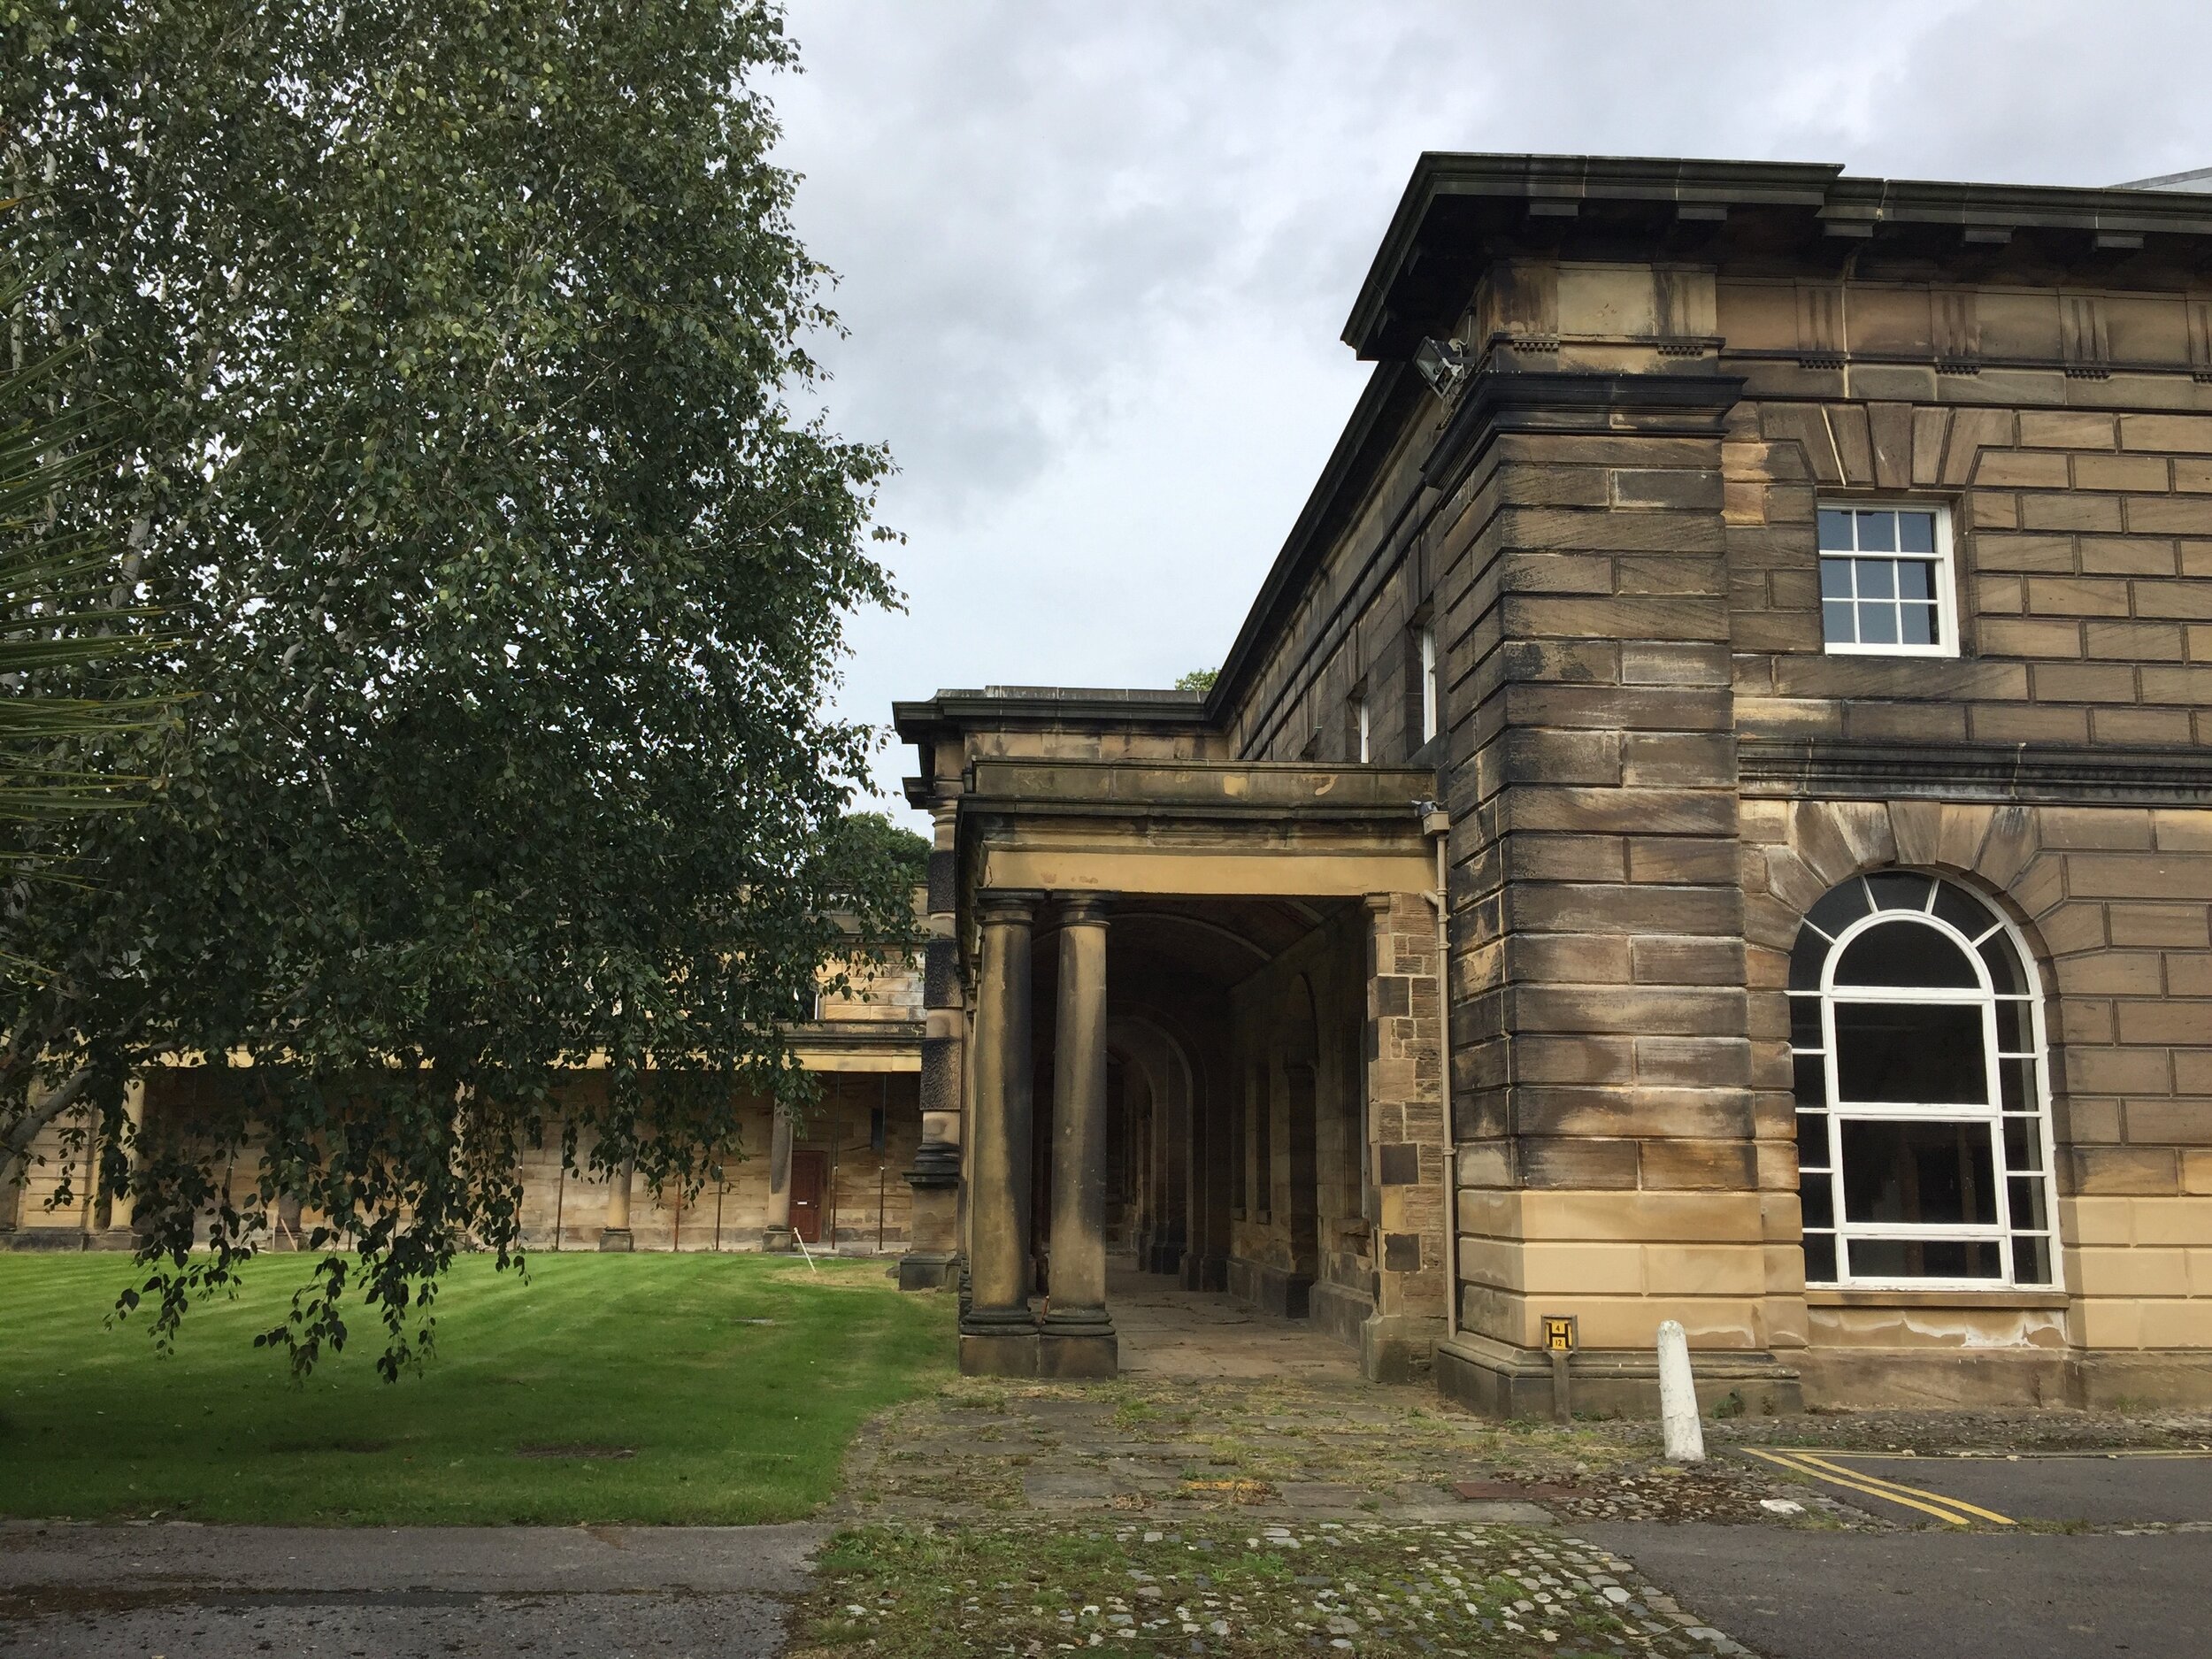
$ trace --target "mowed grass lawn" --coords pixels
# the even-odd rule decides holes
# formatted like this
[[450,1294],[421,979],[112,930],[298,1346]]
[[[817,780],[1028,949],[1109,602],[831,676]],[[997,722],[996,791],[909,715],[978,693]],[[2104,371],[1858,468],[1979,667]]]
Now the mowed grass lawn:
[[173,1356],[156,1355],[141,1316],[109,1327],[106,1316],[133,1271],[123,1256],[0,1255],[0,1514],[18,1517],[348,1525],[775,1522],[805,1516],[834,1493],[842,1452],[865,1416],[950,1377],[955,1310],[950,1295],[900,1294],[881,1263],[735,1256],[542,1254],[530,1257],[527,1280],[479,1256],[461,1260],[440,1295],[436,1351],[422,1370],[388,1385],[375,1372],[381,1324],[359,1316],[346,1350],[295,1386],[280,1354],[250,1346],[253,1334],[279,1322],[310,1258],[273,1255],[253,1263],[242,1296],[194,1307]]

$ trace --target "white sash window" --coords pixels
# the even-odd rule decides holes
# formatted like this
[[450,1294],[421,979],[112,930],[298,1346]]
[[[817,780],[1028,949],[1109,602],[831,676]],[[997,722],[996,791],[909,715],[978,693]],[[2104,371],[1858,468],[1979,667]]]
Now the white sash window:
[[2044,1012],[2032,961],[2002,917],[1966,888],[1917,872],[1889,871],[1854,879],[1829,893],[1809,912],[1793,952],[1789,986],[1806,1273],[1808,1284],[1932,1286],[2056,1286],[2058,1280]]

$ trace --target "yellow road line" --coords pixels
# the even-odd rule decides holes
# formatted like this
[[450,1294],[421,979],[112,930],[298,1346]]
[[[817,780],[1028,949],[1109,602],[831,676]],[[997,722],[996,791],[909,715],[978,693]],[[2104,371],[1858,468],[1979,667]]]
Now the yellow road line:
[[2192,1449],[2141,1448],[2116,1448],[2109,1450],[2047,1450],[2011,1453],[1985,1450],[1972,1450],[1931,1454],[1851,1452],[1846,1455],[1859,1460],[1908,1462],[1924,1464],[1959,1462],[2032,1461],[2065,1459],[2103,1460],[2124,1458],[2162,1460],[2212,1460],[2212,1451]]
[[1945,1494],[1917,1488],[1888,1480],[1845,1465],[1835,1464],[1807,1452],[1794,1451],[1790,1455],[1807,1466],[1842,1473],[1872,1485],[1938,1502],[1948,1508],[2002,1525],[2016,1525],[2012,1519]]
[[1797,1463],[1788,1456],[1747,1446],[1740,1450],[1810,1479],[1926,1513],[1947,1524],[1960,1526],[1970,1525],[1964,1516],[1836,1473],[1829,1473]]

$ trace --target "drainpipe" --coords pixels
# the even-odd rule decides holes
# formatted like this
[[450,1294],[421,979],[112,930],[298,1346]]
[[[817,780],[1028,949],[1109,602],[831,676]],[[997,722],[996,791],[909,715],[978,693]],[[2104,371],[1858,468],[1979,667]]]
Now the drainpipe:
[[1447,1278],[1447,1340],[1455,1340],[1458,1334],[1457,1298],[1456,1137],[1452,1109],[1453,1060],[1449,1002],[1448,847],[1451,819],[1448,812],[1433,799],[1415,802],[1424,832],[1434,843],[1436,887],[1425,895],[1435,910],[1443,1114],[1446,1133],[1442,1178],[1444,1206],[1443,1262]]

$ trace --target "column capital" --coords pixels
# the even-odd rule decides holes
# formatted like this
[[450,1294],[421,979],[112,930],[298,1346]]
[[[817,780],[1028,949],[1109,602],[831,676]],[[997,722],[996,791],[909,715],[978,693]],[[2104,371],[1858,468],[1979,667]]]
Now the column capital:
[[978,918],[986,925],[1025,924],[1032,921],[1048,895],[1039,889],[980,889],[975,897]]
[[1119,895],[1112,893],[1082,891],[1056,893],[1054,896],[1057,900],[1061,925],[1064,926],[1103,926],[1107,925],[1110,909]]

